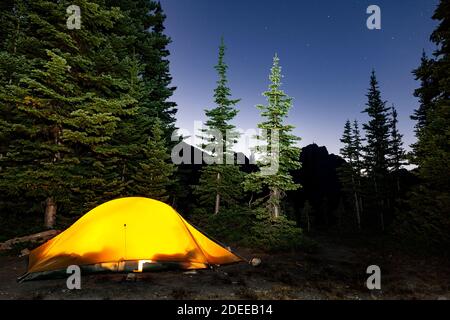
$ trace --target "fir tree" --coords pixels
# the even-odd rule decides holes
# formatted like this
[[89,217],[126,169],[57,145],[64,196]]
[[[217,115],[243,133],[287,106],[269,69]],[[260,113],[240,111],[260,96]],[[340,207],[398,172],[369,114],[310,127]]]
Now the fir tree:
[[268,90],[262,94],[267,98],[268,105],[257,105],[261,112],[264,121],[259,123],[258,127],[266,132],[262,137],[267,147],[264,153],[259,152],[261,157],[258,163],[261,170],[268,170],[273,163],[277,168],[276,172],[269,172],[269,174],[265,174],[261,171],[253,173],[248,175],[244,185],[246,190],[256,192],[264,191],[267,187],[269,194],[264,198],[268,198],[266,205],[272,218],[278,218],[281,214],[281,201],[287,191],[299,189],[300,185],[294,183],[290,172],[300,168],[299,155],[300,157],[300,150],[294,143],[300,139],[291,133],[294,127],[284,123],[292,104],[292,98],[288,97],[284,91],[280,89],[282,76],[279,64],[279,57],[275,55],[269,78],[271,82]]
[[238,135],[233,124],[230,122],[234,119],[238,112],[235,106],[241,99],[231,99],[231,91],[228,86],[227,73],[228,67],[224,60],[226,48],[222,37],[219,49],[218,63],[215,67],[219,77],[214,93],[214,101],[217,107],[204,111],[207,117],[206,128],[202,130],[203,135],[202,138],[204,142],[200,147],[204,148],[211,153],[211,162],[202,170],[199,185],[194,186],[194,192],[199,198],[199,203],[207,207],[214,206],[214,215],[220,211],[221,204],[235,204],[242,196],[241,184],[243,175],[239,170],[238,166],[228,163],[228,159],[234,159],[233,145],[237,142]]
[[222,140],[220,141],[215,140],[214,137],[206,137],[209,147],[213,150],[223,150],[223,154],[232,153],[232,146],[234,145],[236,137],[233,133],[235,126],[230,123],[235,117],[239,111],[234,107],[241,99],[231,99],[231,89],[228,87],[227,72],[228,67],[225,62],[224,59],[226,48],[222,37],[219,49],[218,63],[215,67],[215,69],[218,73],[219,79],[217,82],[217,86],[214,90],[214,100],[216,107],[210,110],[205,110],[207,120],[205,124],[207,128],[204,132],[208,132],[208,130],[216,130],[220,132]]
[[450,151],[449,142],[450,120],[450,1],[441,0],[433,16],[439,23],[430,38],[437,46],[433,61],[427,64],[423,63],[419,68],[420,72],[421,86],[417,91],[421,98],[422,116],[419,120],[418,142],[413,146],[415,155],[414,161],[418,166],[418,175],[421,181],[421,185],[412,192],[410,200],[410,210],[404,215],[399,223],[408,236],[412,236],[428,246],[442,248],[448,251],[450,240],[449,232],[450,226],[450,217],[448,208],[450,207],[450,182],[448,175],[450,164]]
[[421,59],[421,63],[419,67],[413,71],[416,80],[420,81],[420,87],[414,91],[414,96],[419,99],[419,106],[414,112],[412,116],[411,114],[411,119],[416,121],[415,130],[416,128],[416,136],[420,131],[426,124],[426,117],[428,110],[432,109],[433,101],[439,93],[434,82],[432,71],[433,69],[434,60],[429,58],[423,50]]
[[363,156],[363,144],[364,138],[363,140],[360,133],[359,124],[356,118],[353,123],[352,133],[353,145],[354,169],[355,167],[356,191],[358,196],[359,202],[359,210],[362,217],[364,211],[363,200],[364,196],[363,191],[363,173],[364,169]]
[[[175,104],[169,100],[175,88],[170,86],[171,80],[169,72],[168,52],[167,47],[171,40],[164,34],[164,24],[165,16],[159,2],[140,0],[125,0],[115,1],[111,0],[109,5],[116,6],[121,9],[122,17],[115,25],[109,40],[112,52],[116,53],[118,62],[111,68],[116,76],[124,79],[123,84],[119,91],[126,92],[137,101],[135,113],[123,117],[111,142],[115,152],[113,156],[109,158],[107,167],[111,169],[110,177],[118,182],[115,188],[117,196],[135,195],[136,176],[142,170],[141,164],[147,162],[147,153],[142,151],[148,149],[148,139],[153,138],[155,124],[159,127],[164,141],[167,154],[164,158],[169,162],[169,149],[173,143],[170,138],[175,128],[175,121],[174,116],[176,112]],[[148,185],[143,181],[143,189]],[[161,179],[165,179],[164,174]],[[169,198],[164,198],[167,202]]]
[[358,178],[360,178],[363,170],[363,140],[361,137],[358,120],[357,122],[356,118],[353,123],[352,132],[353,155],[353,159],[354,165],[356,172]]
[[89,162],[88,151],[94,153],[98,145],[110,139],[116,125],[120,118],[113,115],[114,108],[120,108],[122,114],[133,100],[127,99],[114,101],[97,98],[91,93],[81,94],[71,80],[70,68],[66,60],[52,51],[48,51],[49,59],[42,69],[33,70],[32,76],[22,79],[20,87],[15,87],[15,93],[17,97],[22,97],[18,105],[18,109],[29,122],[15,123],[17,137],[9,143],[7,154],[4,158],[6,166],[2,172],[4,181],[19,192],[24,192],[39,199],[45,200],[45,226],[50,228],[54,225],[58,203],[67,205],[73,195],[78,193],[85,186],[99,183],[89,166],[84,166],[85,162]]
[[363,112],[367,113],[369,117],[369,122],[363,125],[366,137],[366,144],[364,148],[364,162],[368,176],[372,182],[375,201],[378,205],[379,222],[382,230],[384,230],[384,212],[386,209],[386,195],[387,177],[389,164],[388,160],[389,152],[389,132],[388,109],[385,102],[381,98],[378,82],[374,71],[372,71],[369,90],[367,95],[368,101]]
[[347,161],[352,164],[353,163],[354,155],[353,145],[352,132],[352,126],[350,120],[347,120],[344,126],[344,131],[341,139],[340,140],[343,145],[344,146],[340,149],[340,153],[343,158]]
[[[37,202],[46,201],[50,227],[56,207],[68,212],[82,213],[86,209],[111,198],[130,193],[130,183],[135,177],[123,174],[122,160],[129,154],[138,156],[129,156],[130,173],[135,174],[143,156],[138,151],[146,145],[155,118],[147,115],[142,105],[137,106],[137,99],[150,92],[155,93],[152,102],[163,104],[171,88],[161,88],[156,85],[168,80],[167,63],[162,57],[168,53],[164,48],[165,40],[161,34],[162,15],[159,5],[153,2],[144,4],[152,9],[134,17],[130,11],[123,11],[118,7],[107,8],[106,3],[80,2],[83,14],[82,31],[68,30],[65,24],[67,2],[39,1],[18,1],[6,9],[2,24],[17,32],[9,32],[12,36],[2,41],[1,61],[13,61],[19,67],[14,69],[7,63],[1,65],[1,82],[9,85],[1,88],[0,97],[5,106],[1,111],[2,128],[0,133],[1,145],[2,186],[3,194],[10,196],[17,193],[29,195]],[[54,176],[45,183],[25,182],[15,171],[43,177]],[[62,181],[54,196],[46,183]],[[158,116],[170,108],[171,103],[161,106]],[[143,45],[136,50],[126,45],[133,42]],[[64,164],[66,178],[56,175]],[[121,28],[126,20],[135,30]],[[44,78],[51,74],[56,77],[53,84]],[[43,165],[49,158],[56,159],[51,166]],[[42,106],[42,114],[36,113],[36,105]],[[128,5],[135,6],[138,2],[129,0]],[[80,208],[80,202],[88,208]],[[33,144],[33,148],[22,148]],[[138,72],[133,71],[134,63]],[[147,18],[146,23],[139,19]],[[153,67],[161,73],[156,73]]]
[[405,164],[406,153],[403,148],[403,143],[402,141],[403,135],[399,133],[397,125],[398,123],[398,116],[396,108],[392,105],[391,112],[390,135],[391,135],[390,142],[390,165],[391,171],[396,172],[400,170],[401,166]]
[[[421,138],[421,134],[427,123],[427,114],[433,109],[435,100],[439,94],[438,86],[436,80],[433,76],[433,68],[435,61],[427,56],[423,50],[420,66],[413,71],[416,80],[420,81],[420,87],[414,91],[414,96],[419,99],[419,106],[410,117],[411,119],[416,121],[415,128],[415,135],[419,141]],[[411,162],[417,164],[416,158],[421,157],[418,143],[414,143],[412,146],[412,152],[409,156]]]
[[343,146],[340,150],[340,154],[347,162],[339,170],[339,177],[344,190],[348,193],[351,194],[354,199],[354,206],[358,230],[361,230],[361,222],[360,203],[358,189],[358,180],[357,176],[359,176],[357,163],[359,156],[357,152],[357,146],[360,142],[359,136],[354,137],[354,131],[358,132],[357,122],[353,128],[350,120],[347,120],[345,124],[342,138],[340,140]]
[[174,165],[169,162],[170,157],[166,147],[166,142],[163,136],[162,126],[159,120],[157,120],[153,128],[153,132],[152,137],[149,137],[147,143],[141,152],[144,154],[144,158],[140,163],[140,167],[134,176],[134,181],[130,184],[134,194],[162,201],[167,202],[168,198],[168,189],[171,185],[173,183],[172,178],[174,170]]

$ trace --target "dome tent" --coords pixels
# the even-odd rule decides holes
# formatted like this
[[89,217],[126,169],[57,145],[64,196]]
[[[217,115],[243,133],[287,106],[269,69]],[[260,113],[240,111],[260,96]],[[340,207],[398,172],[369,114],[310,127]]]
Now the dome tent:
[[128,272],[173,267],[184,269],[201,269],[209,266],[233,263],[243,261],[243,259],[207,237],[191,225],[169,205],[156,200],[139,197],[132,197],[113,200],[105,203],[88,212],[67,229],[55,237],[30,252],[27,272],[20,280],[28,280],[56,273],[66,273],[66,268],[71,265],[78,265],[84,271],[96,272],[103,271]]

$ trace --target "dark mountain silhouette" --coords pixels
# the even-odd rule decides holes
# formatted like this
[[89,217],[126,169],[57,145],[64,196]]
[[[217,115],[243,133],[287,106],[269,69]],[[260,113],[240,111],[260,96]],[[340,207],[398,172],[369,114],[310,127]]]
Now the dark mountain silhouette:
[[311,144],[302,148],[300,159],[302,164],[302,168],[293,172],[294,181],[303,185],[299,190],[289,193],[287,206],[292,207],[291,212],[300,222],[300,216],[306,200],[308,200],[312,207],[312,217],[316,226],[324,226],[336,223],[336,218],[333,213],[338,206],[341,192],[341,188],[336,170],[346,161],[339,156],[333,154],[329,154],[326,147],[315,144]]

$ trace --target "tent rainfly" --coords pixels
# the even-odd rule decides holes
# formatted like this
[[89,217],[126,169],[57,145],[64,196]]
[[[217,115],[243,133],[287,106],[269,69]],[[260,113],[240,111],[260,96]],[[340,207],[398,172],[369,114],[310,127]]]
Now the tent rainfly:
[[71,265],[78,265],[83,271],[94,272],[108,271],[119,272],[139,272],[171,267],[185,269],[200,269],[215,265],[219,265],[239,262],[244,260],[234,253],[210,239],[187,222],[183,217],[167,204],[151,199],[139,197],[131,197],[113,200],[103,204],[88,212],[62,233],[30,252],[29,256],[27,273],[18,279],[22,281],[56,274],[66,274],[67,267]]

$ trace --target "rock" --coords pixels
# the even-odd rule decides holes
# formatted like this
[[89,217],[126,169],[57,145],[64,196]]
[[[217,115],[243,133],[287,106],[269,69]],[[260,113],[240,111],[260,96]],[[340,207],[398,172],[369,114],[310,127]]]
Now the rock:
[[132,273],[128,273],[125,280],[128,281],[136,281],[137,279],[137,278],[136,274]]
[[254,267],[256,267],[260,265],[261,263],[261,259],[257,258],[253,258],[250,260],[250,264]]
[[183,272],[183,274],[190,275],[198,274],[197,273],[197,271],[195,270],[188,270],[190,271]]
[[20,253],[19,257],[23,257],[24,256],[29,255],[30,251],[30,250],[26,248],[20,251],[22,252]]

